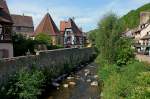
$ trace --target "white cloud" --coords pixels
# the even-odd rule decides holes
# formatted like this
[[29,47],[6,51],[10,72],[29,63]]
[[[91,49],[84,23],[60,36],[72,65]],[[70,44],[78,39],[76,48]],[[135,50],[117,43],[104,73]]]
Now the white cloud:
[[[132,5],[131,7],[127,6],[125,7],[121,4],[122,0],[113,0],[109,3],[102,7],[100,6],[96,8],[91,8],[94,6],[92,6],[88,8],[81,8],[77,6],[67,5],[62,4],[56,0],[47,0],[46,5],[45,7],[43,1],[44,0],[38,0],[37,2],[41,2],[41,4],[37,3],[33,3],[32,0],[29,4],[30,0],[13,0],[13,3],[9,3],[10,12],[16,14],[22,14],[29,15],[33,17],[35,26],[39,25],[38,24],[46,13],[47,13],[47,9],[49,9],[49,11],[52,17],[57,25],[58,27],[60,21],[70,17],[75,17],[76,19],[75,18],[76,23],[80,26],[82,26],[84,31],[88,31],[89,30],[94,28],[92,27],[96,27],[98,20],[101,19],[102,15],[109,11],[113,11],[120,15],[122,15],[126,13],[130,10],[132,9]],[[132,0],[130,1],[134,1],[135,5],[137,1],[139,5],[139,1],[142,2],[141,5],[150,0]],[[69,0],[63,0],[67,2]],[[33,1],[35,2],[37,1]],[[87,28],[88,27],[90,28]]]

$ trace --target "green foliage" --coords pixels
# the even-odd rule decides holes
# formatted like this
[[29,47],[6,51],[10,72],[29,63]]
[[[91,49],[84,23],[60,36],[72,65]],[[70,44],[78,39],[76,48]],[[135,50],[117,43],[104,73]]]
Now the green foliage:
[[119,28],[121,28],[116,26],[118,26],[117,17],[115,14],[111,13],[112,14],[109,14],[105,16],[104,17],[99,23],[99,29],[97,33],[96,34],[96,46],[98,49],[100,53],[100,59],[103,59],[101,58],[108,60],[109,62],[110,63],[111,63],[115,60],[113,60],[115,56],[116,48],[115,46],[117,45],[115,43],[118,41],[119,37]]
[[47,33],[39,33],[39,34],[35,36],[35,40],[39,41],[41,44],[48,44],[46,45],[51,44],[51,36],[46,34]]
[[109,76],[115,72],[116,72],[116,68],[117,69],[115,65],[111,65],[111,66],[108,64],[103,64],[103,67],[100,68],[99,75],[101,80],[105,81]]
[[94,29],[96,30],[93,30],[89,32],[88,33],[88,38],[92,43],[93,47],[94,46],[96,41],[95,37],[96,39],[96,34],[98,31],[98,29]]
[[149,99],[150,97],[150,71],[148,72],[143,72],[139,73],[139,76],[137,76],[136,81],[136,83],[132,89],[131,93],[129,97],[131,99],[139,99],[137,98],[141,99],[144,98],[145,99]]
[[[150,77],[149,73],[150,73],[149,69],[150,69],[148,66],[143,63],[136,61],[132,62],[134,63],[129,64],[126,66],[120,68],[120,69],[115,65],[111,65],[111,66],[107,64],[102,67],[101,68],[99,72],[100,77],[103,81],[104,84],[103,89],[103,95],[104,93],[103,99],[149,99],[150,97],[149,91],[150,81]],[[144,97],[146,98],[143,98]]]
[[96,33],[96,46],[100,53],[99,56],[99,60],[105,60],[109,63],[116,63],[118,65],[125,65],[134,57],[133,53],[133,49],[131,48],[132,42],[132,41],[126,38],[122,38],[121,35],[123,29],[121,21],[119,21],[116,15],[111,13],[112,14],[109,14],[102,19],[99,24],[99,29]]
[[124,23],[125,29],[129,28],[130,29],[134,28],[138,26],[140,22],[140,12],[145,11],[150,11],[150,3],[146,4],[139,8],[135,10],[130,11],[128,14],[120,18],[120,22],[121,21]]
[[130,62],[134,57],[134,53],[133,55],[134,52],[134,50],[135,49],[131,48],[132,42],[132,40],[128,38],[122,38],[118,40],[117,45],[118,45],[116,55],[116,63],[118,66],[127,65],[129,61]]
[[9,83],[10,87],[9,85],[7,95],[15,97],[15,99],[37,99],[37,96],[41,95],[43,84],[45,80],[45,75],[39,70],[33,69],[35,70],[30,71],[26,69],[23,69],[21,70],[12,77],[11,78],[10,82]]
[[51,37],[43,33],[40,34],[36,36],[36,40],[28,39],[23,36],[24,35],[18,34],[14,34],[12,37],[13,44],[14,50],[14,56],[22,56],[26,55],[29,50],[30,52],[30,54],[35,54],[35,49],[37,45],[41,44],[45,44],[47,46],[48,50],[63,48],[61,45],[52,45],[50,44],[51,40]]
[[[139,97],[147,97],[143,99],[149,99],[149,87],[146,87],[146,91],[144,90],[146,85],[147,86],[149,86],[149,83],[147,83],[148,78],[143,83],[145,86],[140,86],[142,85],[138,83],[145,79],[140,78],[142,79],[138,80],[137,78],[139,75],[141,73],[149,70],[150,68],[145,68],[146,66],[145,67],[146,64],[138,62],[134,60],[134,51],[132,48],[132,40],[128,38],[123,38],[120,33],[122,33],[125,29],[125,25],[126,25],[125,21],[119,20],[115,14],[108,14],[107,16],[103,16],[105,17],[100,21],[98,30],[96,33],[96,46],[99,51],[100,52],[98,57],[97,58],[96,62],[100,64],[101,66],[99,69],[99,74],[104,86],[103,87],[103,99],[126,99],[124,98],[131,99],[142,99],[142,98]],[[137,91],[135,91],[135,88],[136,90],[138,85],[140,89]],[[136,84],[136,88],[135,86]]]
[[50,50],[56,49],[65,48],[61,45],[47,45],[47,49]]
[[34,40],[28,39],[26,39],[23,35],[19,34],[14,34],[12,37],[13,44],[14,50],[14,56],[21,56],[26,55],[26,54],[29,50],[31,54],[32,54],[36,53],[34,51],[34,47],[38,42]]

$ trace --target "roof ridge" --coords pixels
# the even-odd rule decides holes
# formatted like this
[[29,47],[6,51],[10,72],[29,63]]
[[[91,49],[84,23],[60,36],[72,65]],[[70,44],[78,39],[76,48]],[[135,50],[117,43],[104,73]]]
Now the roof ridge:
[[56,25],[54,21],[49,13],[47,13],[42,20],[36,29],[35,33],[37,34],[37,32],[42,32],[40,31],[47,32],[48,32],[49,35],[58,35],[59,31],[59,30]]
[[24,17],[28,17],[32,18],[33,17],[28,15],[24,15],[14,14],[9,14],[12,16],[19,16]]
[[50,14],[48,14],[48,18],[51,20],[49,20],[51,24],[50,23],[51,30],[52,28],[53,33],[55,33],[53,24],[52,23],[53,19],[51,18]]

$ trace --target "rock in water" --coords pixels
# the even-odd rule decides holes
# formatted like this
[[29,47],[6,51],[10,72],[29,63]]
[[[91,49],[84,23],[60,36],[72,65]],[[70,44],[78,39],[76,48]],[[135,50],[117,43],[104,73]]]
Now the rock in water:
[[94,78],[98,78],[98,75],[94,75]]
[[59,87],[61,85],[59,83],[53,82],[52,85],[56,87]]
[[61,88],[57,87],[57,91],[58,90]]
[[64,88],[68,88],[70,86],[68,84],[64,84],[63,86]]
[[88,69],[83,70],[86,72],[87,72],[91,71]]
[[90,79],[85,80],[89,83],[90,81],[91,83],[91,79]]
[[69,82],[69,84],[75,86],[77,84],[74,82]]
[[98,82],[97,81],[93,81],[91,84],[91,86],[98,86]]
[[67,77],[68,80],[74,79],[74,77]]
[[89,75],[87,74],[89,73],[85,73],[85,76]]

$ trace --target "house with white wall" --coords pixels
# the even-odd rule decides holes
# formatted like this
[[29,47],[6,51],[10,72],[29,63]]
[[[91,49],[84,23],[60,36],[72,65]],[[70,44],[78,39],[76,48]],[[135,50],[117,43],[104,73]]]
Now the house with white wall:
[[0,58],[6,58],[13,57],[13,47],[11,35],[12,31],[12,28],[13,22],[10,15],[9,10],[7,5],[6,0],[0,0]]

